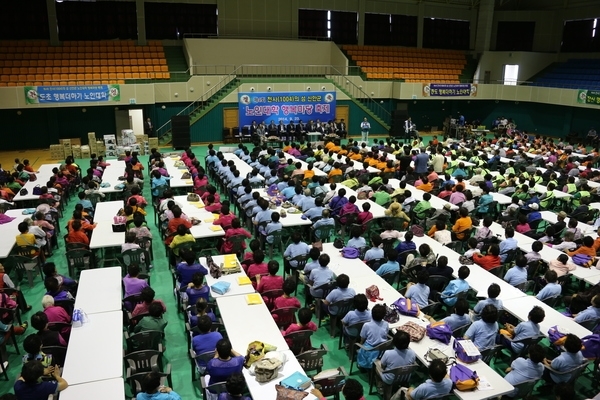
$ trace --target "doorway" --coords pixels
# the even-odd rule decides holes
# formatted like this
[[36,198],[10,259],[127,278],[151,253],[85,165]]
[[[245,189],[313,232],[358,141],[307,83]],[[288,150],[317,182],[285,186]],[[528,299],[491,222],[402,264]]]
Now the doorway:
[[132,129],[136,135],[141,135],[145,134],[144,123],[143,109],[128,109],[129,114],[130,124],[130,129]]

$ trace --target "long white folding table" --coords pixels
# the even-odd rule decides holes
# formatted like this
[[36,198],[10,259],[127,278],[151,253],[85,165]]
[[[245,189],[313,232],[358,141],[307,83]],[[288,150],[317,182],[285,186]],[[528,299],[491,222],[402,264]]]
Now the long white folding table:
[[[303,171],[308,169],[308,163],[293,156],[287,153],[284,153],[287,160],[292,159],[294,165],[299,162],[302,166]],[[313,167],[312,171],[313,170],[316,176],[327,176],[327,174],[320,169],[316,168]]]
[[31,215],[25,215],[21,212],[25,211],[22,209],[13,209],[5,212],[5,215],[15,218],[15,219],[7,223],[0,225],[0,237],[3,237],[4,239],[0,241],[0,259],[7,258],[12,250],[16,242],[16,237],[19,233],[18,229],[18,225],[26,218],[31,217]]
[[[240,171],[240,176],[244,177],[251,173],[253,169],[251,166],[244,161],[239,158],[236,154],[232,153],[224,153],[223,155],[225,160],[229,161],[233,161],[236,167],[236,169]],[[258,173],[258,177],[264,180],[264,177]]]
[[115,189],[115,186],[123,183],[125,181],[121,181],[117,178],[124,176],[125,168],[125,162],[121,160],[113,159],[108,160],[104,160],[109,164],[104,170],[102,176],[102,183],[108,183],[111,185],[107,187],[100,187],[99,191],[106,194],[122,192],[122,190]]
[[[242,267],[241,272],[227,275],[223,275],[217,279],[214,278],[209,274],[205,277],[207,285],[210,287],[218,282],[226,282],[230,284],[229,290],[223,295],[211,290],[211,297],[216,298],[225,297],[255,293],[253,285],[249,284],[240,285],[238,282],[238,278],[243,278],[247,276]],[[216,256],[212,256],[214,262],[218,265],[224,261],[224,255],[218,255]],[[204,266],[208,269],[205,256],[199,259],[200,264]]]
[[180,196],[174,196],[174,201],[179,204],[184,214],[191,218],[194,218],[200,221],[200,223],[191,227],[190,232],[195,239],[210,238],[221,237],[225,235],[225,231],[218,225],[214,225],[213,222],[218,216],[218,212],[213,213],[209,212],[204,209],[204,204],[201,200],[198,202],[189,202],[186,195],[182,195]]
[[69,382],[69,387],[60,393],[61,400],[79,400],[83,399],[90,400],[104,400],[106,399],[117,400],[125,399],[125,395],[124,382],[123,378],[113,378],[111,379],[78,384],[74,385]]
[[22,188],[27,189],[28,193],[27,195],[21,195],[20,193],[16,193],[15,197],[12,200],[16,202],[38,200],[40,195],[34,195],[33,192],[34,187],[39,186],[45,186],[51,176],[53,175],[52,170],[54,168],[59,168],[61,164],[57,163],[58,164],[44,164],[40,166],[38,172],[36,172],[36,181],[29,180]]
[[81,326],[72,328],[62,376],[71,385],[121,378],[123,373],[123,316],[121,311],[113,311],[87,315],[88,321]]
[[106,267],[102,268],[91,269],[82,271],[79,279],[78,292],[75,302],[75,308],[82,309],[87,315],[116,311],[121,311],[122,307],[121,267]]
[[121,246],[125,240],[125,232],[113,232],[112,228],[113,218],[122,207],[123,209],[123,201],[111,201],[109,202],[101,202],[97,203],[94,216],[94,220],[97,225],[93,231],[90,243],[90,249],[97,249]]
[[182,179],[182,175],[186,172],[188,172],[188,168],[180,169],[174,165],[176,161],[178,161],[182,158],[179,156],[167,156],[162,159],[168,172],[171,177],[169,181],[169,186],[172,188],[188,188],[193,186],[193,179]]
[[[578,221],[577,228],[580,229],[584,236],[590,236],[595,239],[597,236],[597,230],[591,225]],[[557,223],[557,214],[551,211],[541,211],[542,218],[552,224]],[[568,225],[570,218],[566,216],[565,221]]]
[[[292,227],[297,226],[301,226],[312,225],[311,219],[302,219],[302,213],[293,214],[286,212],[286,217],[280,218],[280,222],[284,228]],[[267,194],[265,189],[253,189],[253,192],[259,192],[262,198],[268,199],[269,197]],[[275,212],[281,213],[284,208],[280,206],[278,206],[274,209],[271,210]]]
[[[452,210],[458,210],[459,207],[451,203],[436,196],[432,195],[430,201],[432,208],[439,209],[443,209],[445,205],[449,204]],[[406,190],[409,190],[412,196],[413,197],[421,202],[423,200],[423,196],[425,192],[411,185],[407,184],[406,186]],[[389,180],[390,185],[395,189],[399,188],[400,181],[394,178]]]

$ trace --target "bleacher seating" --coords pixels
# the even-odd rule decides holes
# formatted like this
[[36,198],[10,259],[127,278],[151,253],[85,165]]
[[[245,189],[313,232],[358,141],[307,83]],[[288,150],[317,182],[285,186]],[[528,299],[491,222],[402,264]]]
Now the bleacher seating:
[[534,78],[533,86],[540,86],[577,89],[600,89],[600,59],[570,59],[565,62],[558,64],[553,68],[545,72],[535,79]]
[[362,70],[366,75],[367,79],[383,79],[388,80],[401,79],[407,82],[425,82],[434,81],[440,83],[460,83],[460,76],[467,62],[464,51],[398,47],[374,46],[342,45],[342,49]]
[[133,40],[109,41],[66,41],[60,46],[50,46],[48,41],[27,41],[5,40],[0,42],[0,86],[34,86],[112,84],[122,84],[131,79],[169,79],[170,75],[161,41],[149,41],[147,46],[137,46]]

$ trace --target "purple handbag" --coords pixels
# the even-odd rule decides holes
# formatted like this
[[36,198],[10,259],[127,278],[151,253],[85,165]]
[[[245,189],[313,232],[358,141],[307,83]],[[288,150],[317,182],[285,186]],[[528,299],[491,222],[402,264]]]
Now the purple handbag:
[[445,344],[449,344],[452,336],[452,330],[444,321],[439,321],[434,323],[430,324],[426,327],[426,333],[429,338],[437,340]]
[[478,361],[481,357],[480,355],[476,356],[468,356],[461,343],[463,341],[461,340],[455,340],[454,343],[453,348],[455,352],[456,358],[465,363],[472,363]]

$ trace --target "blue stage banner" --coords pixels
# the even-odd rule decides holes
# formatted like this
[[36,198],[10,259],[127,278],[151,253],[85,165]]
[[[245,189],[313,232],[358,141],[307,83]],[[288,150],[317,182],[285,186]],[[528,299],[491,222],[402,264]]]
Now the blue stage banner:
[[113,85],[94,85],[72,86],[27,86],[24,88],[25,92],[25,96],[27,104],[55,103],[78,102],[97,102],[120,101],[120,88],[118,84]]
[[269,92],[259,93],[255,92],[245,93],[239,93],[239,127],[251,125],[254,120],[258,123],[264,122],[267,126],[273,120],[277,125],[281,120],[286,124],[290,121],[299,122],[301,119],[305,124],[310,120],[316,121],[318,119],[323,122],[335,119],[336,109],[336,92]]
[[453,97],[460,96],[475,97],[477,94],[477,85],[468,83],[462,84],[442,84],[431,83],[427,84],[423,84],[423,97],[429,97],[448,96]]

